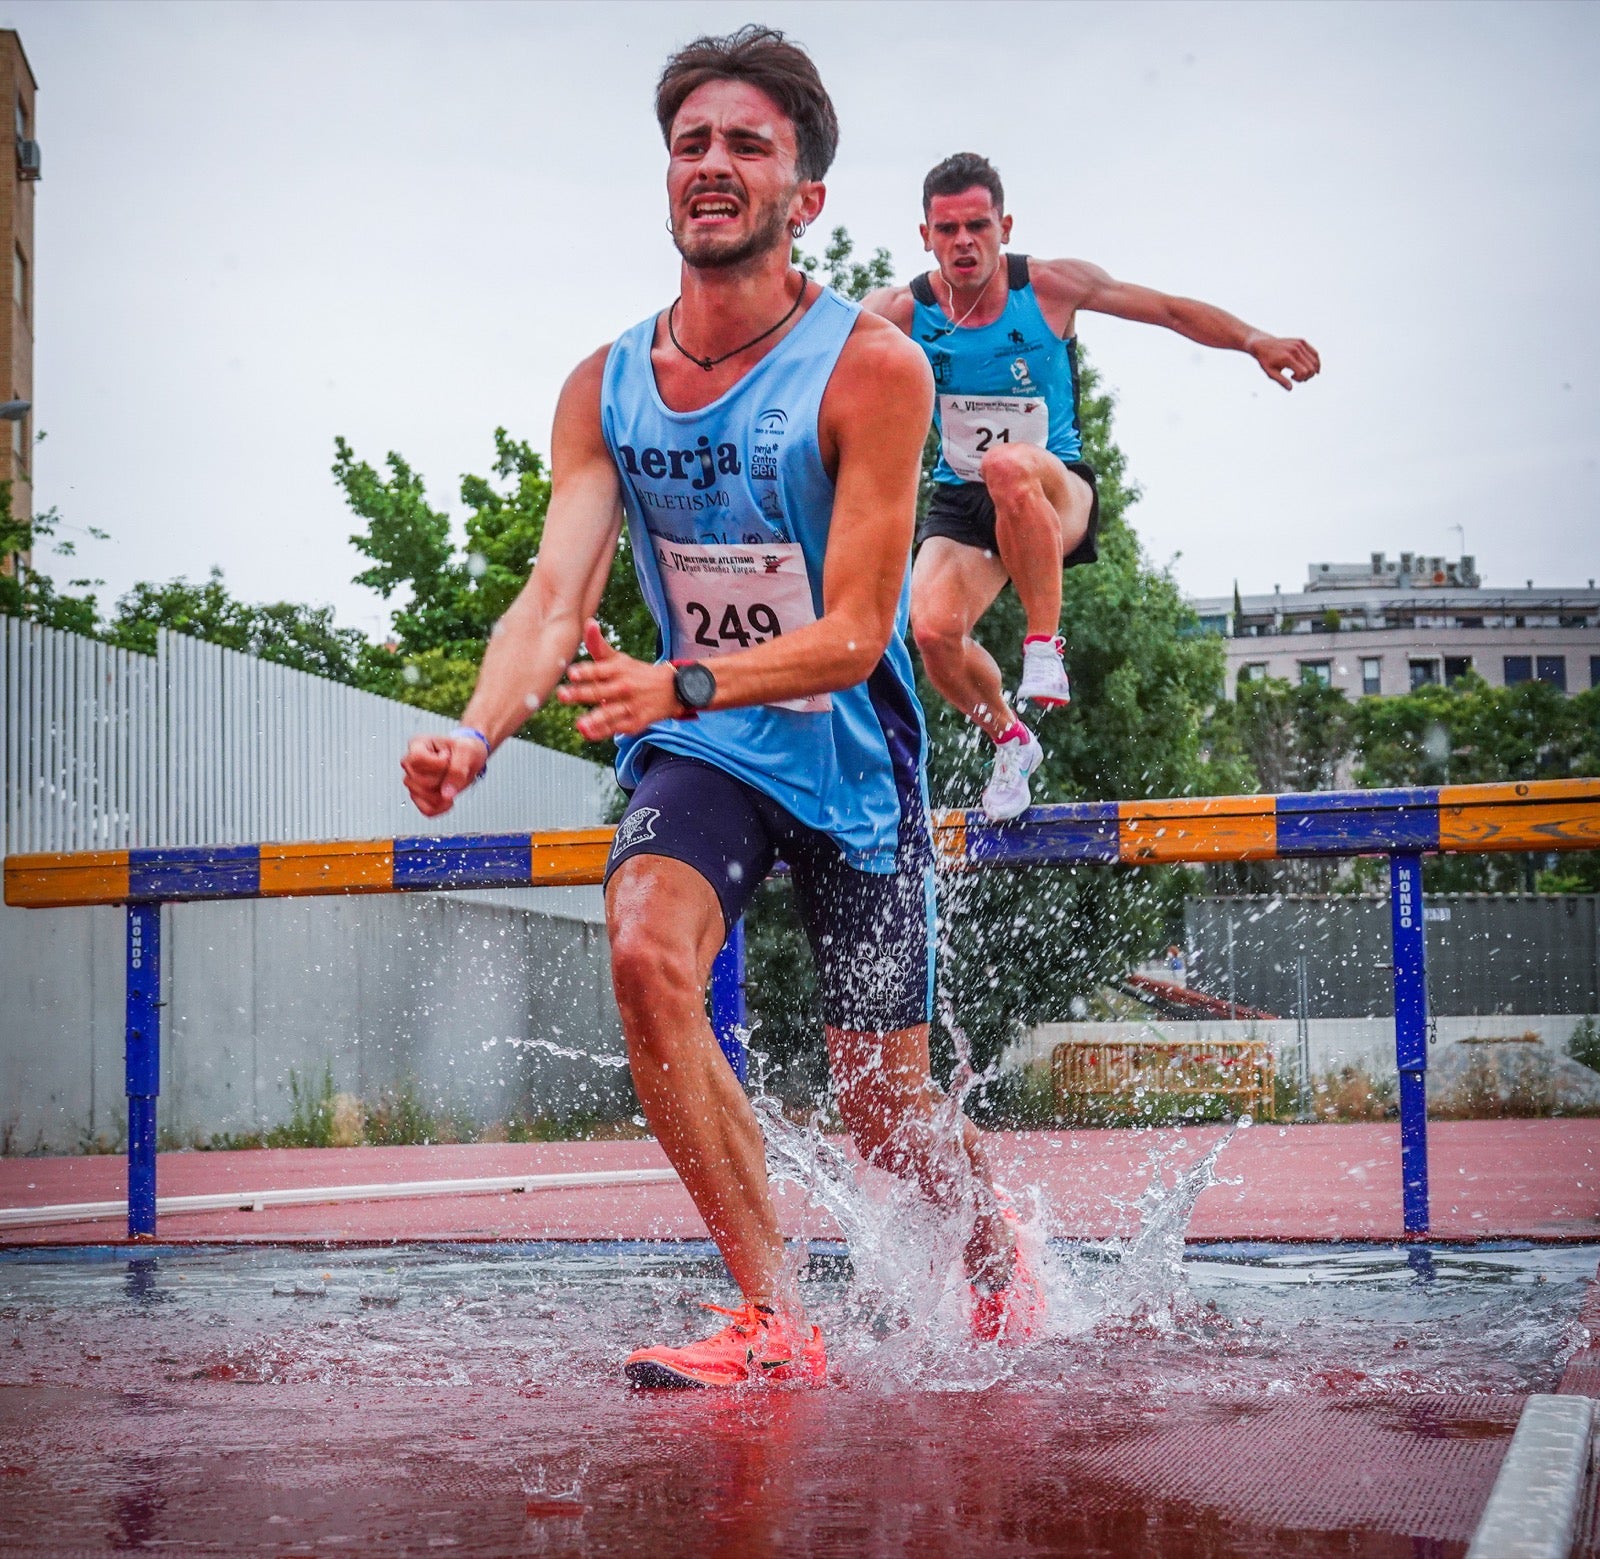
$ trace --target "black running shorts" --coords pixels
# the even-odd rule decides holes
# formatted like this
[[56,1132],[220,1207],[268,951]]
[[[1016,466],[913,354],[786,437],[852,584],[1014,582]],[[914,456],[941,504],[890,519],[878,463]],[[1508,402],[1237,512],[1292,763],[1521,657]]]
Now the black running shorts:
[[[997,511],[986,487],[982,482],[955,484],[933,483],[933,494],[926,514],[918,524],[916,538],[919,545],[932,536],[942,536],[992,554],[998,551],[995,526]],[[1078,546],[1064,558],[1063,567],[1070,567],[1096,562],[1100,513],[1096,477],[1091,467],[1080,461],[1066,462],[1066,469],[1088,482],[1093,496],[1087,531]]]
[[924,829],[908,830],[913,842],[902,847],[899,870],[886,875],[851,868],[834,839],[801,823],[775,801],[721,769],[700,760],[652,749],[619,826],[606,870],[606,881],[622,862],[639,855],[658,855],[681,861],[696,870],[716,892],[727,927],[735,925],[778,859],[787,864],[816,968],[825,1023],[852,1032],[887,1033],[926,1023],[931,1017],[934,902],[930,853]]

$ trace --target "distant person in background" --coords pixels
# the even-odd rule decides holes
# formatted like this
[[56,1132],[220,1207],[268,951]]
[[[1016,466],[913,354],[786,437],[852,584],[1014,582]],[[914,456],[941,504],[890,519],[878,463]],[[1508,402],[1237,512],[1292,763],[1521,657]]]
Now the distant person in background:
[[1043,748],[1005,699],[998,665],[971,633],[1009,579],[1028,619],[1016,700],[1043,709],[1065,706],[1071,698],[1060,626],[1063,568],[1095,561],[1098,515],[1094,472],[1082,459],[1075,338],[1076,316],[1081,309],[1165,327],[1206,346],[1247,352],[1285,390],[1320,371],[1318,353],[1304,340],[1269,336],[1212,305],[1115,280],[1094,264],[1074,259],[1043,260],[1002,252],[1013,230],[998,171],[978,154],[960,152],[937,165],[924,179],[922,240],[937,266],[906,285],[878,290],[863,305],[890,320],[920,345],[933,369],[940,445],[933,498],[919,529],[911,608],[913,633],[933,685],[994,742],[994,765],[981,804],[996,822],[1018,817],[1031,802],[1029,778],[1043,758]]

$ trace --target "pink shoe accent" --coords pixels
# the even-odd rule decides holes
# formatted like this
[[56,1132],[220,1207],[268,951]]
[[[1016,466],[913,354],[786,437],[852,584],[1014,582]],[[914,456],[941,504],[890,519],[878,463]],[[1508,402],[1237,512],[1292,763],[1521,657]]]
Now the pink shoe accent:
[[1031,733],[1021,720],[1014,719],[1012,724],[999,738],[995,739],[996,745],[1013,742],[1027,742]]
[[[1011,1273],[1005,1285],[995,1290],[976,1282],[971,1285],[972,1307],[970,1317],[972,1335],[979,1343],[997,1343],[1002,1346],[1017,1346],[1030,1340],[1043,1325],[1047,1308],[1046,1292],[1019,1242],[1014,1246]],[[1015,1231],[1020,1221],[1013,1210],[1005,1208],[1002,1215]]]

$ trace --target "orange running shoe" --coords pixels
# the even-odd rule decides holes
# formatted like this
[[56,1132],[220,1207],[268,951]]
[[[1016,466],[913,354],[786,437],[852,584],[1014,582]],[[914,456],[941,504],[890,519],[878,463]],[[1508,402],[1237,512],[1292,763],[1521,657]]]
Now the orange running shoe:
[[[1042,1284],[1027,1257],[1019,1238],[1013,1244],[1012,1271],[1006,1282],[996,1287],[975,1279],[971,1285],[972,1298],[971,1325],[973,1337],[977,1342],[1016,1346],[1029,1340],[1042,1324],[1047,1308],[1047,1298]],[[1015,1212],[1005,1207],[1001,1215],[1013,1228],[1014,1236],[1021,1223]]]
[[661,1346],[634,1351],[625,1361],[624,1372],[635,1388],[734,1387],[757,1381],[821,1386],[826,1378],[826,1350],[820,1329],[812,1325],[803,1341],[798,1339],[796,1324],[770,1308],[750,1302],[735,1310],[708,1303],[702,1307],[732,1318],[731,1323],[711,1337],[682,1347]]

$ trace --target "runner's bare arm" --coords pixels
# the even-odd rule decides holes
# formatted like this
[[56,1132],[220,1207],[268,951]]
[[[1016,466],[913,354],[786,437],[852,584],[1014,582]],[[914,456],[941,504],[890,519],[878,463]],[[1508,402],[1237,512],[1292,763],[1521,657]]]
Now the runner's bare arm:
[[1253,356],[1266,374],[1288,391],[1294,383],[1308,380],[1320,371],[1320,359],[1314,348],[1304,339],[1275,337],[1256,329],[1215,305],[1116,280],[1099,267],[1080,260],[1030,261],[1030,274],[1042,303],[1068,315],[1079,308],[1166,328],[1208,347],[1243,351]]
[[905,333],[910,335],[914,316],[914,301],[909,286],[889,286],[869,292],[861,301],[862,310],[887,319]]
[[[845,689],[865,680],[878,663],[892,633],[912,537],[922,444],[932,409],[932,377],[921,352],[890,326],[869,316],[859,320],[824,393],[819,428],[823,455],[835,472],[835,496],[823,582],[823,612],[816,621],[754,647],[719,656],[711,663],[718,686],[711,709],[768,703]],[[592,623],[584,636],[595,660],[573,664],[559,698],[595,706],[579,721],[579,730],[591,740],[640,731],[650,724],[683,713],[672,687],[672,667],[646,664],[609,649]]]
[[[604,348],[576,368],[564,386],[557,408],[552,443],[552,492],[540,550],[527,583],[496,626],[461,724],[483,732],[494,746],[513,734],[558,684],[581,639],[585,623],[597,609],[620,533],[621,513],[617,474],[600,430],[600,386],[606,354]],[[481,772],[489,754],[475,738],[414,737],[402,764],[406,785],[419,809],[431,817],[449,810],[455,796]]]

